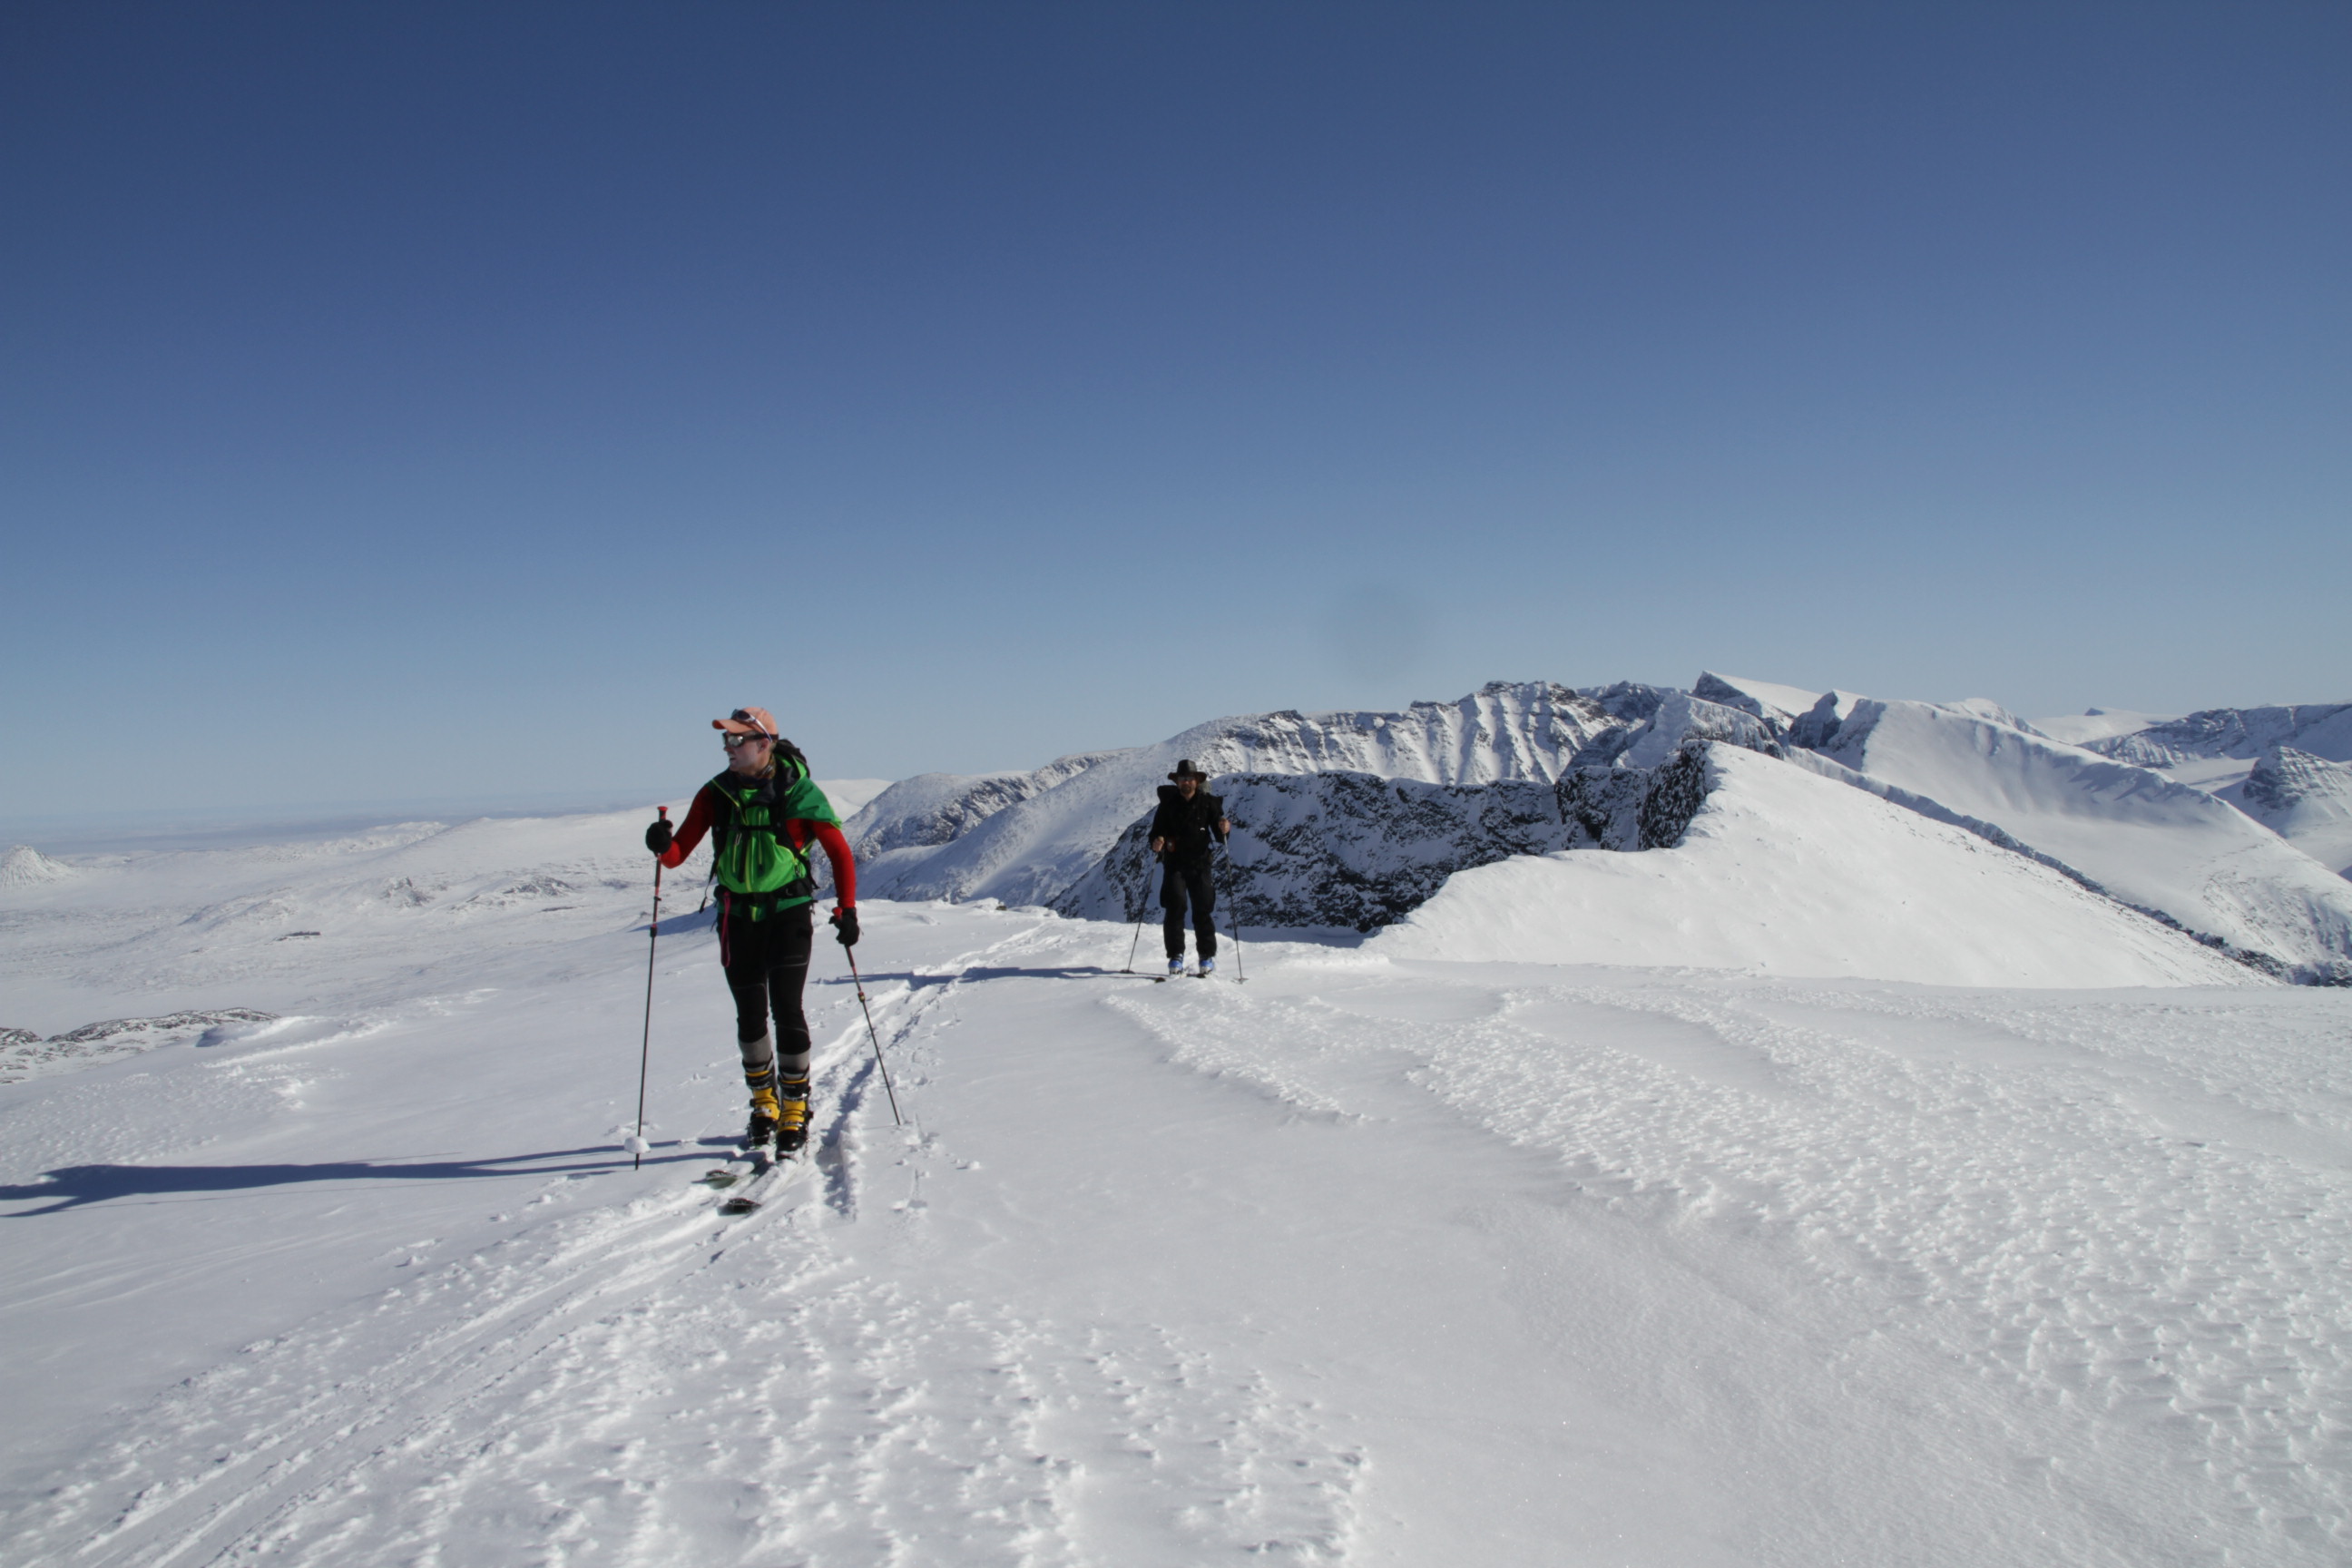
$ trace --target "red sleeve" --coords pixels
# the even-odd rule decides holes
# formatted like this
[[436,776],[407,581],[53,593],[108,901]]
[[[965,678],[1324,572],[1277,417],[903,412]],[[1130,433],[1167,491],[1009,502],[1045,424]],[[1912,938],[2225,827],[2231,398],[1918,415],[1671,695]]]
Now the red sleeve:
[[713,821],[715,806],[710,787],[706,784],[698,793],[684,821],[677,828],[670,847],[659,858],[664,868],[676,868],[698,847]]
[[856,900],[856,868],[847,840],[837,825],[827,823],[813,823],[796,818],[792,826],[797,832],[808,832],[824,849],[832,866],[837,907],[854,907]]

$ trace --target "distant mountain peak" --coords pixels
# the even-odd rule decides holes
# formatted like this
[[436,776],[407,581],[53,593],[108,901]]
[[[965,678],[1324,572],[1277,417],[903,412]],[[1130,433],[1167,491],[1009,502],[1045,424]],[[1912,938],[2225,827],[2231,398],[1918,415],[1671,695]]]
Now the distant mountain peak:
[[0,888],[14,888],[50,883],[72,878],[78,874],[74,868],[43,855],[29,846],[20,844],[12,847],[0,856]]

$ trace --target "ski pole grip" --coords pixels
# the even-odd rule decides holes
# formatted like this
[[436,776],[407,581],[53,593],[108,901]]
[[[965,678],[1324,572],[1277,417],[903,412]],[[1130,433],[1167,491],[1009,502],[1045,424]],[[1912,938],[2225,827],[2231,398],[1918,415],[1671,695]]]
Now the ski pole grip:
[[656,807],[658,817],[663,820],[667,820],[667,805],[660,805]]

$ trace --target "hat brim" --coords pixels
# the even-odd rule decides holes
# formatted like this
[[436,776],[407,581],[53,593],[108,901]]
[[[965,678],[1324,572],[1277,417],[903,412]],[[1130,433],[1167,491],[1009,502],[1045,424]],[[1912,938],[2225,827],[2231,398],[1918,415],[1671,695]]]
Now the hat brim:
[[753,724],[730,719],[711,721],[714,729],[731,733],[758,736],[773,739],[769,732]]

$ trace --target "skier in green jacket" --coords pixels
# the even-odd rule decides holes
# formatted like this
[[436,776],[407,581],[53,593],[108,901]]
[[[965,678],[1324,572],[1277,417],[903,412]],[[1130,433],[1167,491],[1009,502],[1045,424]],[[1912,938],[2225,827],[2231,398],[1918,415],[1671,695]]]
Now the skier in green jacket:
[[736,1005],[740,1054],[751,1100],[746,1147],[760,1148],[772,1139],[781,1155],[800,1152],[807,1138],[812,1043],[802,998],[813,949],[814,889],[807,851],[812,842],[823,848],[833,868],[835,905],[829,921],[845,948],[858,941],[855,864],[837,814],[810,775],[806,757],[779,733],[770,712],[749,706],[714,721],[727,749],[729,766],[701,787],[675,835],[666,818],[648,826],[645,841],[665,867],[676,868],[710,834],[719,890],[719,931],[722,968]]

